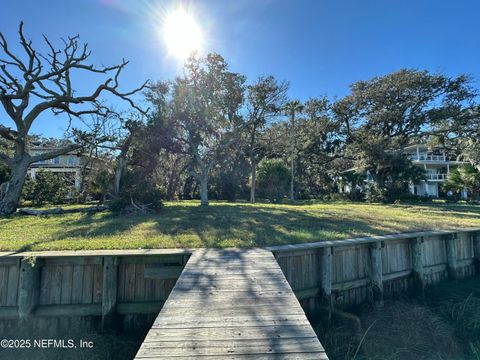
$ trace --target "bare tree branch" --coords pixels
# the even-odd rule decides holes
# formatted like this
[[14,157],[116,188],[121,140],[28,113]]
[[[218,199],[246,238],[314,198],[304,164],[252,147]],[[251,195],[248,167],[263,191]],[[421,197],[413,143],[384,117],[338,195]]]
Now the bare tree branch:
[[54,150],[40,154],[31,157],[31,163],[35,163],[35,162],[48,160],[67,153],[72,151],[77,150],[83,147],[83,145],[79,144],[73,144]]

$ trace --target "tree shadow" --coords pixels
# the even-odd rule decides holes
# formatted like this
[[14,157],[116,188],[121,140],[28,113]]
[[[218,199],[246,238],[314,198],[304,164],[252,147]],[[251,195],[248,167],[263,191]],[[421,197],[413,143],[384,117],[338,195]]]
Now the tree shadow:
[[[340,217],[333,212],[308,212],[301,209],[294,209],[287,207],[269,207],[220,203],[208,207],[175,205],[170,205],[157,214],[129,216],[105,215],[100,218],[94,218],[95,215],[87,214],[81,218],[68,222],[54,238],[60,240],[72,238],[90,238],[108,236],[123,236],[134,227],[147,225],[152,236],[168,236],[173,238],[177,247],[256,247],[338,239],[348,237],[384,234],[388,232],[404,231],[405,227],[400,224],[393,224],[386,229],[382,228],[381,222],[370,220]],[[163,247],[160,242],[157,247]]]

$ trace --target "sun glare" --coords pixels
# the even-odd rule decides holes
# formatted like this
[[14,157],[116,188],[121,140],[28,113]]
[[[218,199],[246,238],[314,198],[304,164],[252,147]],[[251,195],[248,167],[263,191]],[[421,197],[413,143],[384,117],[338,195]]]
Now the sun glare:
[[182,60],[188,58],[192,52],[201,50],[203,42],[202,33],[200,28],[193,17],[184,8],[179,8],[167,15],[163,28],[163,36],[170,55]]

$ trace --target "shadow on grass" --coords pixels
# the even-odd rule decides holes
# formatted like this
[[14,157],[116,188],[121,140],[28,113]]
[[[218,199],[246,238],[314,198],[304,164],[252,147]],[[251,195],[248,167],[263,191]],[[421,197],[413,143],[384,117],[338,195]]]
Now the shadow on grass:
[[[148,230],[152,235],[174,236],[178,238],[178,247],[192,246],[182,242],[182,235],[198,238],[195,247],[214,247],[237,246],[242,247],[263,246],[318,241],[348,236],[355,236],[361,234],[378,234],[382,233],[363,220],[339,218],[324,213],[321,217],[311,213],[284,208],[266,208],[243,205],[216,204],[210,207],[170,205],[157,214],[129,216],[120,216],[112,214],[106,215],[99,219],[92,219],[92,215],[86,215],[80,219],[68,222],[56,236],[57,240],[82,237],[87,238],[124,235],[137,226],[148,225]],[[229,245],[230,241],[234,241],[236,245]]]
[[[432,226],[439,227],[438,221],[432,222],[433,219],[454,218],[469,221],[478,219],[480,214],[480,206],[443,204],[401,205],[381,205],[375,206],[371,204],[347,204],[339,209],[323,207],[308,209],[303,206],[259,204],[254,206],[247,204],[214,203],[208,207],[202,207],[192,203],[176,203],[167,205],[159,214],[137,215],[119,215],[108,213],[88,213],[73,217],[52,216],[55,228],[50,239],[44,239],[24,245],[20,250],[27,251],[44,244],[65,240],[92,242],[92,246],[105,247],[103,240],[109,243],[106,247],[132,248],[197,247],[210,247],[214,248],[267,246],[331,240],[353,237],[413,231],[432,230]],[[384,209],[400,211],[408,216],[400,216],[384,211]]]

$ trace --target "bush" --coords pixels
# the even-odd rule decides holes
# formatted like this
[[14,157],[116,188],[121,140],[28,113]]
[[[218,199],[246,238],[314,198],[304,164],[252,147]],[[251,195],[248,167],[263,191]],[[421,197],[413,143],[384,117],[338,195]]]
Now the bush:
[[45,203],[58,204],[62,204],[67,202],[69,198],[72,198],[75,191],[74,187],[68,184],[66,180],[57,174],[45,171],[41,171],[36,174],[35,179],[27,179],[23,189],[23,199],[32,201],[32,205],[39,206]]
[[257,178],[257,183],[260,196],[266,197],[272,202],[278,202],[288,194],[288,188],[290,181],[290,174],[288,169],[280,159],[269,159],[261,162],[258,167]]
[[124,211],[138,211],[141,207],[146,211],[148,210],[157,211],[161,210],[163,206],[164,193],[154,180],[148,177],[146,178],[140,178],[135,174],[134,170],[128,169],[122,178],[120,193],[119,197],[112,200],[109,204],[110,209],[115,212]]
[[109,171],[104,169],[97,172],[91,181],[90,188],[90,193],[93,198],[100,201],[102,203],[104,203],[107,195],[110,191],[112,187],[113,179],[113,174]]
[[1,160],[0,163],[0,184],[1,184],[8,181],[10,176],[10,170],[8,166],[4,163]]

